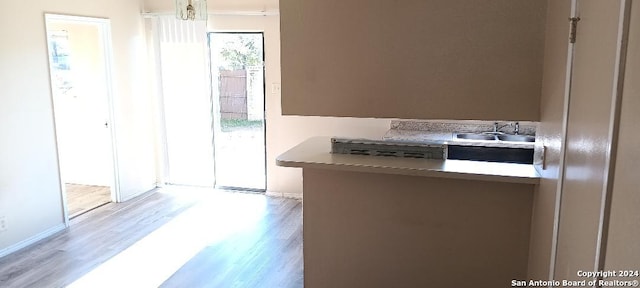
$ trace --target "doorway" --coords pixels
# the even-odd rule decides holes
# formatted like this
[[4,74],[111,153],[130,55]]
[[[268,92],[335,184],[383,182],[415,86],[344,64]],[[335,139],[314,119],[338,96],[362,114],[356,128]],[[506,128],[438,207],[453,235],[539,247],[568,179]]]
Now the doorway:
[[113,137],[110,72],[110,23],[108,19],[46,14],[45,19],[46,25],[52,94],[53,100],[57,147],[65,211],[65,220],[78,216],[110,202],[117,200],[115,155]]
[[264,36],[262,32],[210,32],[208,38],[210,57],[211,81],[211,91],[213,107],[213,128],[215,169],[215,187],[220,188],[249,190],[265,192],[266,188],[265,101]]

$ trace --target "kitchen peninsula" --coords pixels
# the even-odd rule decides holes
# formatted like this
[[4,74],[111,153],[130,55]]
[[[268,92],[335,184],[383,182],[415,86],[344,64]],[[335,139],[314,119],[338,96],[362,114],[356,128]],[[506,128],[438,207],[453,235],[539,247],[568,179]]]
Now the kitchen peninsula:
[[532,165],[456,160],[439,160],[336,154],[330,154],[330,137],[316,137],[303,142],[277,158],[278,166],[303,168],[304,287],[508,287],[513,279],[526,279],[527,267],[533,194],[540,177]]

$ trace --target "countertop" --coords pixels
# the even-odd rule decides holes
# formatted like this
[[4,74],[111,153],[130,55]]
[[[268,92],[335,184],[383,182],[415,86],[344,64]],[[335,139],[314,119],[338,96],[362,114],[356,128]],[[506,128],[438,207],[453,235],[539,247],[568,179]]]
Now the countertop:
[[540,177],[533,165],[460,160],[445,160],[419,159],[337,154],[330,153],[331,149],[330,137],[313,137],[294,147],[277,157],[276,162],[278,166],[305,168],[338,170],[360,172],[418,176],[501,182],[531,184],[538,184]]
[[454,132],[434,132],[418,130],[412,130],[390,129],[383,137],[384,140],[419,142],[427,142],[441,144],[464,146],[502,147],[515,148],[534,149],[535,143],[531,142],[494,141],[488,140],[476,140],[454,139]]

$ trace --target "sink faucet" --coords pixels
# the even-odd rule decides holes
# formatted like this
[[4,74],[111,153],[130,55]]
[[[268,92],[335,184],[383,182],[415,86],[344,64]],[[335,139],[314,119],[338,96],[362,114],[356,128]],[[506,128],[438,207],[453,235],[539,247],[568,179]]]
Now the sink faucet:
[[494,122],[493,129],[493,133],[502,133],[498,131],[500,130],[498,129],[502,129],[502,128],[510,125],[511,124],[507,124],[499,125],[499,122]]
[[494,122],[493,129],[493,133],[502,133],[498,131],[506,126],[514,126],[514,135],[519,135],[520,131],[519,122],[507,123],[508,124],[499,125],[499,122]]

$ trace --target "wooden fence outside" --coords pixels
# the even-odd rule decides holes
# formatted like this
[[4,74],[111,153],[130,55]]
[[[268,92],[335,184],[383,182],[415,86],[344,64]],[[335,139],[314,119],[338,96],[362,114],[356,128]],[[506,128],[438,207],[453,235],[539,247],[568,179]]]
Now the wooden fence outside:
[[243,69],[244,70],[220,70],[219,79],[220,99],[220,111],[222,119],[231,119],[248,120],[247,100],[247,71]]

